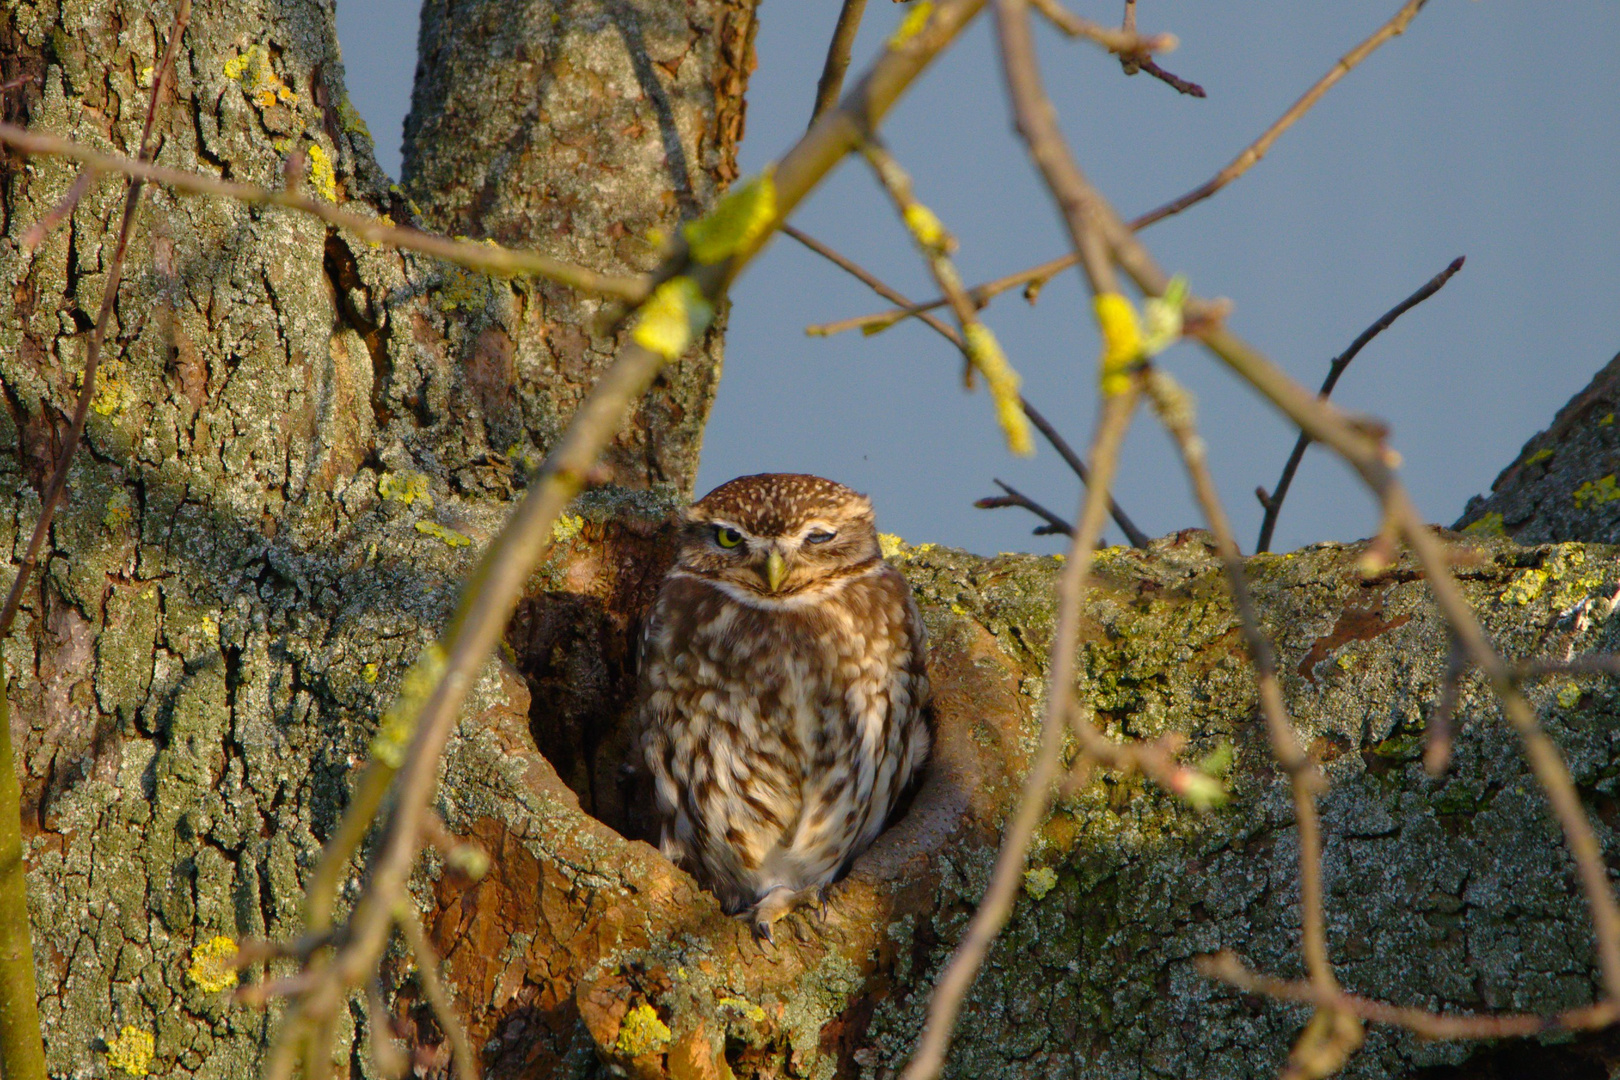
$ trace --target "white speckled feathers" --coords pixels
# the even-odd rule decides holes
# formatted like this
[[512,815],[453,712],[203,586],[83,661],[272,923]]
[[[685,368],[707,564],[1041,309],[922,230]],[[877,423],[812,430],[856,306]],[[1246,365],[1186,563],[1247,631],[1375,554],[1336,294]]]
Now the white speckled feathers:
[[642,670],[642,738],[662,820],[664,851],[714,891],[731,914],[750,910],[761,933],[801,895],[834,882],[873,840],[926,759],[929,745],[924,631],[907,583],[879,554],[871,507],[863,495],[817,477],[770,474],[732,480],[695,505],[687,516],[680,555],[659,591],[647,628]]

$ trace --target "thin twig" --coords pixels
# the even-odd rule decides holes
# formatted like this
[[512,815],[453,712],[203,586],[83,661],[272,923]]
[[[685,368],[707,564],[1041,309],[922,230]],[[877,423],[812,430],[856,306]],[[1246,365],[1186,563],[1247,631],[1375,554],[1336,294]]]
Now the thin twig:
[[1329,404],[1303,388],[1220,325],[1201,327],[1195,335],[1248,383],[1268,398],[1316,441],[1334,448],[1358,473],[1381,502],[1419,562],[1439,608],[1472,662],[1483,670],[1521,740],[1525,754],[1555,813],[1575,863],[1593,922],[1599,963],[1606,997],[1620,1002],[1620,909],[1609,886],[1601,850],[1559,750],[1539,727],[1532,709],[1514,684],[1511,670],[1491,646],[1453,576],[1445,548],[1425,524],[1392,472],[1392,457],[1379,440],[1350,422]]
[[1156,52],[1169,53],[1179,45],[1174,35],[1165,33],[1146,37],[1138,35],[1133,28],[1114,29],[1081,17],[1067,10],[1056,0],[1029,0],[1030,6],[1035,9],[1063,34],[1071,38],[1084,38],[1121,57],[1140,63],[1148,59]]
[[1620,1020],[1620,1003],[1606,1001],[1547,1016],[1512,1014],[1495,1016],[1438,1014],[1424,1009],[1395,1006],[1340,991],[1329,991],[1309,981],[1289,981],[1251,973],[1233,952],[1225,952],[1198,959],[1199,971],[1244,992],[1346,1012],[1366,1020],[1404,1028],[1426,1038],[1441,1040],[1492,1039],[1600,1029]]
[[348,230],[365,242],[419,252],[474,270],[500,276],[535,276],[552,280],[583,292],[639,304],[650,292],[650,280],[598,273],[545,255],[488,244],[458,241],[413,229],[394,226],[383,218],[369,218],[341,209],[325,201],[288,190],[278,191],[158,166],[119,155],[103,153],[73,141],[0,122],[0,142],[12,145],[26,153],[56,156],[79,161],[99,171],[118,173],[187,193],[213,195],[252,205],[272,205],[307,213],[331,225]]
[[86,167],[79,174],[63,199],[40,219],[27,229],[18,242],[18,247],[25,253],[31,252],[56,228],[70,216],[99,174],[94,168]]
[[1245,173],[1264,157],[1278,137],[1306,113],[1334,85],[1387,41],[1401,34],[1428,0],[1408,0],[1394,16],[1343,57],[1315,84],[1306,91],[1282,116],[1211,179],[1188,193],[1143,215],[1132,222],[1132,228],[1138,230],[1177,213],[1209,197]]
[[1202,85],[1169,72],[1150,57],[1141,60],[1138,66],[1140,70],[1165,83],[1185,95],[1201,99],[1206,98],[1207,94]]
[[1147,388],[1162,422],[1178,446],[1195,496],[1212,531],[1255,668],[1258,693],[1274,757],[1289,777],[1299,838],[1299,862],[1303,957],[1312,983],[1325,991],[1338,989],[1327,948],[1322,875],[1322,838],[1314,798],[1322,786],[1320,773],[1295,736],[1281,689],[1273,648],[1261,628],[1257,611],[1246,577],[1242,558],[1208,468],[1205,444],[1196,431],[1191,397],[1164,372],[1154,369],[1147,374]]
[[1510,666],[1511,677],[1516,681],[1530,681],[1559,675],[1588,675],[1595,674],[1620,675],[1620,654],[1587,654],[1566,659],[1544,659],[1524,661]]
[[[910,305],[904,296],[851,260],[834,249],[790,224],[783,224],[782,232],[858,279],[879,295],[893,303],[904,306]],[[934,316],[922,315],[922,321],[958,348],[965,349],[965,343],[956,329]],[[812,336],[821,336],[814,326],[806,330]]]
[[851,53],[863,16],[866,0],[844,0],[818,84],[811,120],[812,125],[824,113],[836,104],[850,60]]
[[[902,307],[909,307],[911,303],[905,296],[836,250],[791,225],[784,224],[781,231],[858,279],[879,295]],[[1077,454],[1044,416],[1025,398],[1020,397],[1020,403],[1024,413],[1075,473],[1083,484],[1089,484],[1088,470]],[[1114,499],[1110,498],[1109,507],[1111,515],[1134,547],[1146,548],[1151,541]],[[964,352],[965,346],[961,334],[947,323],[928,313],[921,313],[919,319]],[[1068,533],[1070,525],[1060,519],[1061,528],[1052,530]],[[986,509],[987,499],[974,504]],[[1038,535],[1047,533],[1038,529]]]
[[1101,45],[1117,55],[1123,71],[1130,76],[1142,70],[1185,94],[1200,98],[1207,96],[1202,87],[1166,71],[1153,58],[1153,52],[1172,52],[1178,43],[1174,35],[1164,34],[1143,38],[1136,34],[1134,26],[1134,8],[1127,8],[1127,22],[1120,30],[1114,30],[1080,17],[1067,10],[1056,0],[1030,0],[1031,5],[1060,31],[1071,38],[1084,37]]
[[900,1080],[933,1080],[941,1071],[959,1010],[990,948],[1011,914],[1030,842],[1047,813],[1053,780],[1059,775],[1068,699],[1067,689],[1074,684],[1081,604],[1093,554],[1106,514],[1106,495],[1114,474],[1118,453],[1139,394],[1134,379],[1128,391],[1104,399],[1092,452],[1094,483],[1087,489],[1076,535],[1059,580],[1057,625],[1050,653],[1048,690],[1040,750],[1022,788],[1019,804],[1004,833],[991,881],[967,929],[934,986],[918,1047]]
[[[1392,19],[1342,59],[1280,118],[1212,179],[1178,199],[1133,219],[1127,227],[1136,232],[1211,196],[1257,163],[1281,134],[1307,112],[1330,87],[1384,43],[1401,33],[1427,0],[1409,0]],[[1055,275],[1077,264],[1078,257],[1071,252],[1030,268],[969,289],[968,294],[981,307],[997,294],[1022,286],[1033,292]],[[944,296],[917,304],[902,306],[894,310],[861,316],[814,328],[816,332],[828,334],[875,325],[887,326],[946,304]],[[1134,9],[1127,6],[1127,19],[1134,17]]]
[[[1090,486],[1089,471],[1079,456],[1049,421],[1027,399],[1022,399],[1023,410],[1032,423],[1076,475],[1084,485]],[[1140,529],[1111,496],[1109,504],[1110,515],[1123,532],[1132,546],[1139,549],[1146,549],[1152,540]]]
[[863,154],[912,235],[916,246],[923,255],[936,285],[946,297],[958,323],[965,362],[963,373],[964,385],[970,388],[977,358],[970,347],[975,327],[982,327],[976,307],[967,296],[959,274],[949,256],[956,249],[957,241],[929,210],[915,199],[910,178],[883,145],[873,136],[863,147]]
[[1455,638],[1451,636],[1448,651],[1447,664],[1437,705],[1427,724],[1427,742],[1424,759],[1426,769],[1432,775],[1438,776],[1444,772],[1450,760],[1452,745],[1452,721],[1460,694],[1460,682],[1466,671],[1466,657]]
[[[14,1080],[44,1080],[46,1069],[39,1016],[20,829],[21,797],[10,736],[8,703],[0,699],[0,724],[7,728],[0,740],[0,818],[6,823],[0,829],[0,990],[0,1071]],[[0,612],[0,642],[8,636],[63,493],[72,462],[83,435],[103,342],[115,303],[142,188],[141,180],[132,178],[127,191],[117,242],[108,266],[99,313],[88,342],[80,395],[58,462],[41,501],[40,514],[22,562]],[[152,155],[152,135],[162,91],[190,17],[191,0],[180,0],[163,54],[154,73],[152,90],[139,144],[139,157],[146,159]],[[10,693],[0,658],[0,696]],[[74,183],[71,193],[82,193],[90,171]]]
[[[421,673],[432,683],[419,702],[405,701],[389,745],[409,739],[393,787],[392,809],[368,866],[367,882],[339,936],[341,947],[327,959],[317,958],[302,976],[299,995],[290,1003],[271,1051],[271,1059],[288,1070],[297,1056],[291,1044],[321,1041],[328,1022],[344,1008],[350,989],[364,985],[383,950],[422,840],[423,825],[436,784],[440,757],[466,695],[489,657],[537,560],[549,545],[556,517],[581,489],[594,461],[667,360],[632,336],[577,411],[522,500],[475,567],[448,628],[423,657]],[[946,0],[933,9],[925,25],[904,40],[893,42],[839,107],[823,116],[774,168],[775,213],[763,232],[743,239],[738,250],[715,263],[693,264],[682,246],[653,278],[660,281],[682,272],[710,304],[719,299],[736,275],[762,248],[776,227],[850,150],[854,149],[934,56],[944,49],[980,9],[984,0]]]
[[[1325,398],[1330,396],[1340,376],[1363,347],[1391,325],[1408,310],[1427,299],[1442,288],[1464,265],[1465,257],[1459,256],[1443,270],[1410,295],[1388,311],[1360,334],[1342,354],[1333,360],[1318,395]],[[1269,551],[1280,509],[1310,442],[1309,436],[1301,432],[1287,460],[1277,483],[1271,493],[1260,493],[1264,514],[1255,552]]]
[[438,970],[440,959],[428,940],[417,910],[408,900],[401,903],[397,916],[398,925],[411,952],[418,980],[441,1028],[452,1047],[452,1063],[456,1080],[477,1080],[479,1071],[471,1043]]
[[1047,523],[1035,528],[1033,535],[1062,535],[1073,537],[1074,533],[1073,527],[1060,516],[999,479],[992,479],[1006,494],[999,497],[987,497],[976,500],[973,505],[980,509],[992,509],[1014,507],[1025,509],[1043,519]]
[[1079,750],[1075,764],[1076,775],[1092,761],[1125,774],[1135,772],[1147,777],[1175,796],[1186,799],[1198,808],[1207,808],[1226,795],[1215,779],[1201,770],[1183,765],[1175,758],[1185,744],[1185,737],[1176,732],[1151,740],[1113,740],[1098,728],[1071,691],[1070,702],[1070,730],[1075,735]]
[[1025,0],[997,3],[997,25],[1004,79],[1013,105],[1015,124],[1059,209],[1091,294],[1119,292],[1106,241],[1095,222],[1095,201],[1057,126],[1054,111],[1041,84]]

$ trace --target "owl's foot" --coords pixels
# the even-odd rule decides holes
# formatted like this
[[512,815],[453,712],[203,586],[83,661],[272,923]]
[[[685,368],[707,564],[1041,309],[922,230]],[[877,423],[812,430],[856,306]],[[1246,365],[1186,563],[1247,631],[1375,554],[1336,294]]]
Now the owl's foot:
[[794,907],[802,894],[784,886],[778,886],[767,893],[748,911],[746,916],[756,939],[774,943],[773,926]]

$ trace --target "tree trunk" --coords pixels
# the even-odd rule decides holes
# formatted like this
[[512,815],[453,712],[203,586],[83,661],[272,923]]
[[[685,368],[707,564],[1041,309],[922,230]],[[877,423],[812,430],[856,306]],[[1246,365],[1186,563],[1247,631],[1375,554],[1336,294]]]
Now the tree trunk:
[[1550,426],[1527,442],[1517,457],[1496,479],[1489,494],[1472,499],[1456,526],[1474,534],[1511,536],[1523,543],[1574,541],[1620,544],[1620,488],[1615,481],[1620,469],[1620,434],[1614,417],[1620,406],[1620,358],[1619,354],[1561,409]]
[[[443,623],[475,549],[501,523],[507,501],[615,348],[591,323],[599,305],[532,282],[497,280],[363,244],[306,217],[147,188],[88,429],[40,574],[5,649],[24,792],[24,830],[49,1062],[56,1075],[105,1075],[105,1047],[126,1025],[156,1034],[155,1073],[241,1077],[255,1072],[268,1023],[187,981],[190,950],[214,937],[296,934],[303,886],[400,672]],[[451,161],[468,109],[437,87],[503,86],[482,95],[478,145],[493,148],[503,102],[525,183],[549,186],[574,215],[524,229],[496,212],[525,212],[517,200],[484,204],[458,230],[497,234],[610,271],[649,266],[645,235],[705,206],[731,176],[752,38],[752,0],[643,3],[503,4],[426,12],[427,61],[412,144],[413,192],[429,192],[436,167],[473,175],[468,156]],[[347,102],[329,4],[309,0],[198,2],[158,119],[159,163],[276,187],[294,151],[310,162],[304,187],[362,213],[412,219],[411,202],[377,170],[363,122]],[[69,189],[77,169],[59,160],[0,158],[0,385],[0,544],[20,558],[61,445],[123,198],[123,184],[106,177],[32,254],[16,243]],[[6,118],[121,152],[133,152],[173,9],[125,0],[9,5],[0,17],[0,77]],[[663,485],[665,502],[688,489],[719,364],[719,333],[670,369],[615,447],[610,478],[632,487]],[[528,692],[492,667],[477,706],[526,723]],[[586,200],[582,163],[612,173],[611,199]],[[444,222],[461,204],[429,202]],[[592,108],[612,138],[593,135]]]
[[[513,457],[542,453],[615,346],[591,325],[599,306],[543,284],[498,281],[363,245],[303,218],[152,190],[143,211],[88,438],[51,538],[51,560],[5,648],[23,776],[32,909],[51,1069],[58,1076],[106,1075],[105,1046],[126,1024],[156,1034],[155,1074],[242,1077],[257,1070],[269,1021],[186,979],[191,950],[213,936],[296,935],[302,889],[399,675],[443,621],[474,550],[498,527],[520,475]],[[689,486],[720,355],[717,330],[655,389],[608,462],[615,485],[587,494],[567,520],[449,746],[439,807],[451,829],[493,856],[477,882],[430,852],[416,890],[488,1076],[889,1076],[910,1052],[931,985],[985,886],[1001,827],[1036,744],[1057,562],[1027,555],[985,559],[923,545],[898,551],[929,621],[940,730],[934,764],[914,804],[835,891],[825,916],[801,911],[764,947],[643,841],[648,818],[627,775],[630,631],[672,554],[667,518]],[[1187,733],[1190,758],[1232,744],[1231,803],[1201,815],[1137,780],[1095,776],[1068,789],[1041,835],[1016,911],[963,1013],[952,1076],[1267,1076],[1281,1063],[1304,1013],[1225,990],[1195,974],[1193,957],[1230,947],[1265,972],[1298,974],[1296,838],[1286,786],[1269,757],[1236,619],[1203,533],[1180,533],[1141,552],[1107,551],[1087,603],[1080,692],[1116,734]],[[292,150],[332,162],[332,198],[449,230],[531,245],[609,271],[652,266],[651,229],[667,232],[731,178],[753,22],[748,1],[520,3],[428,1],[403,193],[387,191],[344,91],[328,10],[308,0],[200,4],[161,120],[162,162],[275,185]],[[1465,681],[1453,771],[1435,780],[1421,770],[1421,729],[1438,695],[1447,638],[1411,565],[1363,580],[1356,549],[1330,545],[1249,563],[1298,726],[1334,783],[1323,799],[1332,959],[1349,989],[1440,1009],[1558,1009],[1594,998],[1589,927],[1555,825],[1484,689]],[[15,242],[72,184],[63,162],[5,160],[0,197],[0,381],[0,542],[21,554],[59,445],[122,194],[105,180],[31,256]],[[8,117],[122,151],[134,141],[168,12],[108,1],[12,7],[0,29],[0,78]],[[1509,654],[1524,657],[1613,648],[1610,624],[1573,615],[1583,601],[1612,594],[1620,569],[1608,549],[1492,542],[1462,573],[1470,599]],[[1606,680],[1578,678],[1536,691],[1614,861],[1616,695]],[[1348,1076],[1408,1076],[1474,1052],[1375,1027]],[[401,963],[384,972],[398,1024],[426,1072],[443,1068],[446,1046]],[[371,1071],[359,1006],[354,1074]]]

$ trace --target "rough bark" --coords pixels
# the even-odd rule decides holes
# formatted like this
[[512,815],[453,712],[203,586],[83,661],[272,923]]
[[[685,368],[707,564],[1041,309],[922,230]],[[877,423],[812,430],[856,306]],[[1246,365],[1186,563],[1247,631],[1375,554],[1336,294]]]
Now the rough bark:
[[[52,559],[5,650],[26,801],[32,904],[51,1067],[57,1076],[105,1075],[104,1043],[126,1024],[156,1033],[154,1072],[190,1078],[252,1075],[268,1021],[186,980],[190,949],[214,937],[295,934],[301,890],[399,674],[442,622],[475,545],[500,523],[515,479],[507,449],[540,452],[613,345],[590,328],[594,308],[542,286],[499,282],[350,243],[307,220],[154,191],[143,214],[88,441],[51,539]],[[622,486],[591,493],[568,519],[449,748],[440,808],[453,829],[490,852],[491,873],[474,883],[430,853],[416,893],[491,1076],[885,1076],[909,1051],[930,983],[982,890],[1001,824],[1036,742],[1055,561],[900,548],[932,633],[940,750],[918,800],[838,888],[824,920],[800,913],[764,948],[643,841],[648,818],[625,774],[630,633],[671,552],[665,520],[690,477],[719,355],[714,336],[658,389],[610,463]],[[1088,609],[1080,690],[1118,733],[1187,732],[1192,756],[1233,743],[1232,804],[1200,816],[1138,781],[1098,778],[1067,793],[1044,830],[1016,915],[973,995],[950,1067],[955,1076],[1270,1075],[1302,1020],[1300,1012],[1229,993],[1196,977],[1191,957],[1229,946],[1268,972],[1297,973],[1294,838],[1285,786],[1270,765],[1232,607],[1201,533],[1104,554]],[[1290,705],[1334,783],[1324,802],[1334,958],[1347,986],[1401,1001],[1452,1008],[1553,1009],[1592,998],[1589,930],[1556,831],[1487,696],[1466,687],[1454,772],[1436,781],[1421,772],[1419,732],[1436,696],[1446,641],[1410,565],[1365,582],[1353,548],[1327,547],[1251,561],[1258,599],[1283,656]],[[561,5],[430,3],[406,184],[430,223],[531,244],[611,270],[646,266],[645,230],[666,229],[728,179],[751,23],[744,2]],[[288,152],[317,146],[334,165],[332,196],[404,219],[414,212],[377,171],[343,89],[328,10],[309,0],[218,0],[198,5],[163,128],[162,161],[274,184]],[[62,162],[0,160],[0,192],[0,546],[21,551],[59,441],[120,195],[105,181],[32,256],[15,241],[72,183]],[[4,98],[7,117],[125,150],[145,108],[141,81],[170,13],[116,0],[35,0],[0,15],[0,82],[38,73]],[[1614,629],[1566,617],[1620,577],[1610,549],[1492,543],[1485,561],[1464,571],[1472,601],[1516,657],[1613,647]],[[1597,679],[1558,681],[1536,696],[1615,857],[1616,692]],[[1375,1029],[1351,1076],[1407,1075],[1472,1053]],[[444,1045],[402,964],[386,972],[399,1027],[432,1069]],[[588,192],[615,177],[611,214]],[[370,1070],[361,1021],[354,1073]]]
[[1550,426],[1528,441],[1513,462],[1494,481],[1490,494],[1471,499],[1456,526],[1475,534],[1512,536],[1523,543],[1574,541],[1620,544],[1620,434],[1614,418],[1620,403],[1620,358],[1619,354],[1594,376],[1590,384],[1561,408]]
[[[147,189],[87,434],[47,548],[50,558],[4,648],[24,793],[31,901],[50,1066],[57,1076],[105,1075],[106,1045],[126,1024],[156,1034],[155,1072],[197,1077],[252,1075],[268,1023],[187,981],[190,949],[214,937],[294,934],[303,885],[399,673],[442,624],[474,548],[498,526],[525,460],[539,457],[610,344],[592,328],[587,304],[555,310],[545,288],[476,275],[351,241],[306,218]],[[197,4],[159,124],[161,163],[276,186],[293,151],[308,156],[306,186],[352,209],[410,219],[409,201],[375,167],[365,126],[345,98],[329,3],[312,0],[211,0]],[[675,65],[665,4],[573,5],[556,13],[571,50],[528,58],[524,80],[564,68],[578,85],[613,92],[613,116],[645,129],[615,133],[619,154],[652,161],[678,147],[692,170],[680,202],[666,173],[628,170],[595,219],[634,232],[707,202],[726,178],[738,131],[751,2],[695,0],[678,9],[686,55]],[[39,511],[38,493],[60,449],[123,192],[106,177],[34,253],[16,241],[66,193],[76,170],[59,160],[0,158],[0,547],[19,557]],[[7,118],[126,153],[138,135],[170,7],[122,0],[36,0],[0,10],[0,72]],[[717,337],[653,393],[610,475],[632,486],[689,484],[719,356]],[[552,235],[529,237],[541,248],[619,270],[626,261]],[[527,701],[492,668],[477,707],[521,711]],[[548,132],[535,153],[561,157],[566,144]],[[733,24],[728,53],[703,31]],[[574,344],[546,354],[546,334]]]
[[[423,7],[422,46],[406,136],[403,187],[434,229],[536,247],[585,265],[620,272],[648,272],[680,221],[695,216],[736,176],[735,147],[743,126],[743,88],[753,60],[754,0],[707,0],[703,3],[631,3],[620,0],[427,0]],[[478,401],[493,444],[528,433],[540,446],[553,439],[624,340],[591,330],[603,306],[560,286],[541,284],[520,303],[492,309],[455,344],[471,371],[500,370],[500,376]],[[695,479],[703,425],[719,379],[724,319],[709,330],[701,348],[667,370],[605,457],[615,479],[636,486],[665,481],[687,491]]]
[[[761,946],[633,834],[624,810],[573,794],[516,721],[463,726],[445,805],[454,828],[491,849],[495,870],[478,884],[443,873],[433,887],[433,924],[494,1076],[598,1076],[604,1062],[642,1076],[886,1076],[906,1058],[932,981],[984,887],[1000,826],[1036,742],[1056,561],[1030,556],[984,559],[925,545],[898,554],[921,600],[934,644],[930,670],[941,695],[939,755],[910,813],[884,836],[837,891],[826,917],[794,915],[778,947]],[[1228,991],[1196,975],[1193,957],[1231,947],[1263,971],[1299,975],[1295,833],[1286,785],[1270,759],[1236,619],[1205,534],[1189,532],[1156,543],[1152,551],[1109,550],[1089,602],[1080,689],[1115,734],[1186,733],[1192,758],[1228,741],[1236,751],[1229,806],[1202,816],[1135,779],[1101,778],[1067,794],[1043,830],[1018,909],[965,1010],[949,1076],[1274,1076],[1305,1014]],[[1466,685],[1454,770],[1438,780],[1423,773],[1421,733],[1442,677],[1447,637],[1411,564],[1367,582],[1356,569],[1359,549],[1330,545],[1249,563],[1268,630],[1276,637],[1299,730],[1333,781],[1324,801],[1332,957],[1347,988],[1402,1002],[1452,1010],[1554,1010],[1594,998],[1588,921],[1556,829],[1488,693]],[[1570,545],[1526,550],[1501,542],[1464,575],[1470,598],[1512,656],[1614,647],[1609,626],[1574,631],[1566,612],[1620,579],[1614,551]],[[1581,678],[1538,689],[1540,713],[1565,750],[1613,861],[1618,859],[1613,685]],[[617,515],[559,549],[545,573],[572,592],[600,598],[614,626],[643,599],[662,546],[655,521]],[[1346,1076],[1405,1076],[1467,1059],[1474,1046],[1429,1043],[1376,1027]]]

